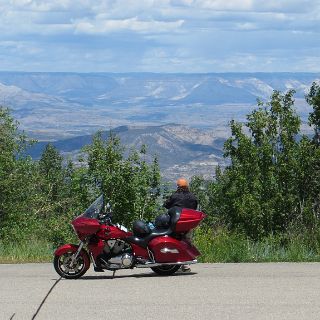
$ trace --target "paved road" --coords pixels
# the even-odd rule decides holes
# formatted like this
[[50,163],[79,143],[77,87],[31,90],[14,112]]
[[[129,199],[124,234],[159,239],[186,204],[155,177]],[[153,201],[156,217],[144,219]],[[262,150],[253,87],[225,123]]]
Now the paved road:
[[91,270],[80,280],[63,280],[56,282],[59,278],[50,264],[0,265],[0,319],[32,319],[50,289],[55,285],[34,319],[120,319],[164,319],[220,319],[254,320],[261,319],[320,319],[320,263],[296,264],[283,263],[275,264],[200,264],[192,266],[193,274],[179,274],[169,277],[159,277],[147,269],[124,270],[116,272],[116,276],[113,280],[110,272],[96,274]]

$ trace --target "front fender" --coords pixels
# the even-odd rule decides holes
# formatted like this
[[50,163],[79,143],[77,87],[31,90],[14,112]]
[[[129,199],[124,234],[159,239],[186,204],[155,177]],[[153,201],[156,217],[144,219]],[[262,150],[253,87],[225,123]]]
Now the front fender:
[[[57,248],[54,253],[55,256],[60,256],[67,252],[71,252],[74,253],[78,250],[79,246],[78,245],[70,244],[66,244]],[[89,269],[90,265],[90,259],[88,254],[86,250],[84,249],[83,248],[80,252],[80,254],[84,260],[85,266],[86,264],[86,269]]]
[[75,252],[77,251],[79,246],[78,245],[70,244],[66,244],[64,245],[63,245],[59,247],[55,250],[54,255],[58,255],[59,256],[67,252]]

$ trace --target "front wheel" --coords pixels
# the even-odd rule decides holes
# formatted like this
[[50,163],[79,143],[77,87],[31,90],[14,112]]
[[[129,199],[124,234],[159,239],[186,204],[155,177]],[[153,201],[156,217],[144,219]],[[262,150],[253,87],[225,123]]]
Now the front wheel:
[[151,267],[152,270],[156,273],[160,275],[167,276],[174,274],[178,269],[179,271],[180,265],[163,265],[161,266],[155,267]]
[[54,263],[54,267],[57,273],[62,277],[68,279],[76,279],[80,277],[85,274],[89,267],[88,266],[86,262],[88,259],[83,251],[81,251],[76,260],[72,264],[72,258],[75,253],[76,252],[70,251],[66,252],[65,252],[60,255],[55,255],[53,263]]

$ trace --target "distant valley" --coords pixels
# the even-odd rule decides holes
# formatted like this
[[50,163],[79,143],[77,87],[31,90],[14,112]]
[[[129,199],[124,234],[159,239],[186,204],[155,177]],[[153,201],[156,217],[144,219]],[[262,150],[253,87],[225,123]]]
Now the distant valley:
[[243,122],[246,116],[256,105],[256,98],[264,100],[269,98],[274,89],[285,91],[289,89],[296,89],[296,107],[303,120],[303,130],[307,131],[306,119],[310,110],[303,97],[313,81],[320,79],[320,73],[246,73],[204,74],[164,74],[142,73],[117,74],[111,73],[45,73],[0,72],[0,104],[11,108],[15,117],[29,136],[37,139],[42,142],[32,150],[33,156],[38,157],[45,143],[51,141],[66,155],[76,157],[81,147],[91,141],[92,134],[98,130],[106,132],[111,129],[116,130],[125,146],[139,146],[144,143],[148,144],[150,154],[157,154],[165,176],[201,174],[212,175],[217,164],[226,165],[222,155],[223,142],[229,135],[228,123],[232,118]]

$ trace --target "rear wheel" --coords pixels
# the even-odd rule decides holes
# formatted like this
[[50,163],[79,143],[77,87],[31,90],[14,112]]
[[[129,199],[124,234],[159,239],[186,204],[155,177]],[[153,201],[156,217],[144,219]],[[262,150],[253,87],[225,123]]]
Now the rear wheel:
[[178,269],[179,271],[180,265],[163,265],[161,266],[155,267],[151,267],[152,270],[156,273],[160,275],[166,276],[174,274]]
[[56,255],[54,258],[54,267],[57,273],[62,277],[68,279],[76,279],[80,277],[85,274],[88,269],[89,266],[86,265],[86,260],[85,253],[81,251],[76,260],[72,263],[72,258],[75,253],[76,252],[69,251],[60,255]]

